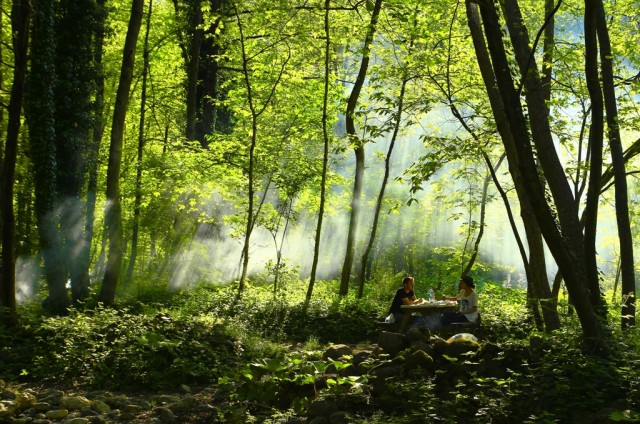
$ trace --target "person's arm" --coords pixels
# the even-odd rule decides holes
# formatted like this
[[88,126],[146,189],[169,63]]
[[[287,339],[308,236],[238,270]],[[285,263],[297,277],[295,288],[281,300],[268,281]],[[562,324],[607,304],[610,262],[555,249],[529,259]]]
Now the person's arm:
[[461,292],[460,292],[454,297],[450,297],[443,295],[442,296],[442,300],[454,301],[458,301],[461,297]]
[[420,304],[424,302],[424,299],[422,298],[417,299],[415,295],[415,293],[411,298],[407,297],[405,297],[402,299],[404,304],[409,305]]

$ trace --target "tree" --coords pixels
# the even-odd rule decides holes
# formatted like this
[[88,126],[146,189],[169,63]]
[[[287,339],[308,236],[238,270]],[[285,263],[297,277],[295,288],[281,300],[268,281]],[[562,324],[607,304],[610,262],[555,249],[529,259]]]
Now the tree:
[[151,23],[153,1],[149,1],[146,29],[145,35],[143,53],[142,85],[141,90],[140,115],[139,119],[137,152],[136,165],[136,175],[133,225],[131,243],[131,252],[126,275],[127,281],[132,277],[137,256],[138,246],[138,236],[140,224],[140,218],[142,198],[142,179],[143,157],[145,141],[145,124],[147,92],[147,83],[149,71],[149,35]]
[[[529,253],[528,258],[522,245],[518,242],[527,280],[532,289],[533,298],[541,301],[546,330],[551,331],[560,327],[554,299],[550,290],[547,278],[544,247],[541,233],[533,212],[533,207],[526,193],[523,183],[523,177],[517,164],[517,157],[515,152],[510,151],[508,162],[509,168],[519,201],[521,218],[524,226]],[[467,19],[474,46],[479,67],[494,116],[498,132],[503,140],[505,147],[514,145],[513,135],[507,118],[503,101],[497,88],[497,84],[487,48],[483,37],[480,18],[477,6],[470,2],[466,2]],[[513,223],[512,228],[517,240],[521,240]],[[503,193],[502,197],[505,205],[509,204],[506,197]],[[484,159],[489,167],[490,161]],[[497,188],[499,187],[495,178]]]
[[33,164],[35,187],[35,205],[41,252],[44,264],[44,272],[48,288],[48,296],[44,305],[51,312],[57,314],[65,313],[69,303],[66,286],[67,274],[61,234],[58,230],[59,220],[57,208],[58,204],[58,158],[56,150],[56,110],[55,91],[57,82],[56,59],[55,9],[52,2],[42,0],[36,7],[32,29],[31,64],[27,84],[27,95],[25,109],[26,121],[29,129],[30,157]]
[[254,208],[254,201],[256,177],[256,149],[258,145],[259,129],[259,120],[270,104],[283,75],[290,57],[290,52],[288,48],[277,63],[273,78],[265,88],[264,92],[256,92],[256,84],[251,77],[254,71],[250,68],[255,58],[248,53],[247,39],[244,32],[244,26],[238,7],[234,4],[234,12],[240,38],[241,66],[241,74],[244,81],[246,93],[246,99],[249,110],[251,128],[249,134],[250,140],[248,148],[248,157],[246,170],[247,180],[247,211],[242,256],[242,270],[238,290],[238,296],[243,292],[249,265],[249,251],[251,235],[256,221],[256,212]]
[[60,219],[59,229],[61,236],[63,259],[70,280],[72,299],[77,304],[89,296],[89,280],[86,267],[81,258],[81,252],[90,241],[85,235],[86,200],[83,198],[88,168],[87,163],[90,158],[91,130],[96,119],[94,101],[99,70],[94,58],[94,47],[96,32],[103,31],[104,7],[94,0],[81,2],[73,0],[61,0],[57,5],[55,17],[55,68],[57,72],[54,90],[56,174],[56,205]]
[[[535,218],[564,277],[581,322],[585,340],[594,350],[603,347],[603,330],[590,301],[584,284],[587,279],[587,266],[582,232],[577,208],[553,144],[548,119],[548,109],[545,104],[541,82],[530,46],[527,32],[516,1],[510,1],[505,4],[506,20],[523,84],[528,112],[528,118],[524,115],[518,88],[512,78],[495,5],[482,3],[480,8],[484,30],[500,95],[504,105],[504,111],[514,138],[502,138],[511,168],[517,166],[522,174],[523,185],[522,190],[532,204],[538,205],[534,210]],[[553,207],[547,200],[542,182],[538,173],[536,159],[541,165],[553,199]]]
[[84,239],[78,261],[80,279],[78,286],[83,288],[88,286],[88,277],[91,264],[90,256],[94,230],[94,225],[99,163],[98,157],[102,138],[104,130],[103,119],[105,78],[104,74],[103,55],[105,32],[105,22],[107,18],[107,12],[105,6],[105,0],[97,0],[97,7],[102,13],[98,14],[92,48],[93,60],[96,68],[95,83],[95,97],[93,101],[93,120],[91,128],[91,134],[86,152],[87,181],[86,196]]
[[328,124],[329,93],[330,87],[331,42],[329,13],[330,7],[330,0],[325,0],[324,9],[324,32],[325,38],[324,61],[324,76],[323,93],[322,116],[323,149],[322,164],[322,169],[320,185],[320,202],[314,242],[314,250],[309,283],[305,301],[309,302],[311,299],[315,282],[320,249],[320,242],[325,208],[326,196],[327,174],[329,155],[329,146],[330,142]]
[[364,141],[357,136],[355,122],[357,105],[361,90],[364,85],[370,59],[370,53],[383,0],[376,0],[371,12],[371,16],[363,46],[361,63],[347,103],[346,114],[346,130],[349,141],[353,145],[356,162],[348,233],[345,256],[342,268],[340,289],[340,293],[343,297],[348,293],[348,289],[355,252],[355,243],[360,215],[360,204],[364,175],[365,154]]
[[634,263],[633,242],[629,214],[626,174],[621,138],[612,64],[613,57],[604,8],[601,0],[585,2],[585,8],[596,8],[596,31],[600,47],[600,61],[604,101],[608,130],[608,135],[611,153],[613,171],[615,176],[614,180],[616,207],[616,215],[620,247],[620,268],[622,280],[622,296],[621,325],[624,330],[635,325],[635,302],[636,296]]
[[209,0],[207,6],[203,5],[201,1],[187,1],[182,4],[177,0],[173,0],[177,21],[186,23],[181,27],[181,41],[182,53],[185,60],[186,78],[186,139],[190,141],[198,141],[203,148],[208,148],[209,138],[214,131],[229,131],[231,125],[229,113],[223,105],[223,91],[220,84],[224,79],[223,71],[219,64],[220,58],[224,51],[220,41],[226,28],[222,20],[228,17],[226,9],[228,2],[224,0]]
[[13,0],[11,14],[12,42],[14,54],[13,82],[8,110],[8,120],[1,177],[0,208],[2,215],[2,263],[0,267],[0,326],[12,326],[17,324],[17,317],[15,291],[15,219],[13,207],[13,194],[14,176],[21,121],[21,113],[25,78],[27,70],[27,57],[31,11],[30,5],[19,0]]
[[107,174],[107,181],[105,217],[106,232],[109,242],[108,260],[99,299],[104,304],[109,305],[113,303],[122,263],[123,247],[122,216],[120,193],[120,169],[122,161],[122,157],[124,126],[129,99],[129,93],[133,76],[136,47],[139,33],[141,29],[144,0],[133,0],[123,53],[121,69],[113,115]]

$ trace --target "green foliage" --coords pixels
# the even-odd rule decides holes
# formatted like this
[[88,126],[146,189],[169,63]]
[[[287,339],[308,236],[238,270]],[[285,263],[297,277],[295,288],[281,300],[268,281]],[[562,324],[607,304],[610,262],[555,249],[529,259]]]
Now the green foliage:
[[72,310],[68,317],[45,319],[33,334],[35,344],[32,367],[28,370],[31,377],[46,381],[67,380],[77,384],[116,388],[173,387],[181,382],[190,383],[209,381],[227,371],[232,364],[230,360],[236,352],[233,341],[220,325],[212,322],[203,322],[202,317],[173,319],[168,313],[158,312],[155,316],[134,314],[127,310],[98,309],[84,314]]
[[[352,358],[323,359],[324,344],[342,342],[354,345],[376,338],[378,329],[370,329],[379,312],[387,309],[389,299],[369,297],[362,299],[337,296],[338,281],[318,281],[318,299],[307,305],[296,301],[304,291],[305,282],[287,281],[287,289],[274,295],[270,285],[249,285],[243,298],[236,300],[237,286],[198,285],[189,291],[177,292],[163,299],[157,294],[144,295],[149,303],[124,297],[119,309],[88,308],[84,312],[72,310],[67,317],[41,318],[41,310],[34,305],[20,308],[23,326],[14,330],[0,329],[0,374],[15,381],[122,389],[173,389],[179,384],[219,386],[225,394],[218,407],[228,419],[239,410],[265,417],[303,415],[312,399],[328,397],[358,405],[352,422],[424,422],[425,417],[433,421],[454,422],[461,416],[471,416],[478,422],[578,422],[583,414],[607,414],[612,421],[633,422],[640,410],[640,339],[636,330],[624,334],[612,327],[609,343],[613,353],[606,358],[585,354],[575,318],[561,313],[564,328],[549,335],[535,333],[525,312],[525,292],[483,280],[479,287],[483,324],[480,350],[454,358],[433,353],[435,373],[420,369],[406,369],[403,378],[377,379],[371,375],[349,373]],[[369,357],[361,370],[368,369],[387,359]]]

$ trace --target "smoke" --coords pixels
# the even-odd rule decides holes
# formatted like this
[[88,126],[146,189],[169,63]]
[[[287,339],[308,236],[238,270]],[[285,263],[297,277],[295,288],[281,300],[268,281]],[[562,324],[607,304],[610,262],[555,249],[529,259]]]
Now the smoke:
[[41,271],[39,264],[39,257],[27,256],[22,256],[17,258],[16,263],[16,300],[17,304],[25,303],[33,298],[35,291],[36,283],[40,277]]

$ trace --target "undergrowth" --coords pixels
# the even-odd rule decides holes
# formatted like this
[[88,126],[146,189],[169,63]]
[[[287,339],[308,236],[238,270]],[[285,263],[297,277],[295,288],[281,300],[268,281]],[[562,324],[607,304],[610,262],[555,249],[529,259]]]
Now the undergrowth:
[[[234,286],[201,285],[185,291],[146,297],[144,303],[134,297],[111,308],[96,307],[70,311],[66,317],[45,317],[37,305],[21,306],[21,326],[16,329],[0,329],[0,373],[6,380],[127,390],[171,390],[180,385],[224,385],[230,407],[239,403],[271,405],[270,416],[300,413],[312,399],[337,394],[358,404],[368,404],[368,397],[379,388],[365,377],[326,377],[347,364],[322,358],[323,346],[330,343],[363,344],[375,343],[379,331],[374,322],[385,316],[389,301],[380,292],[366,293],[364,299],[337,296],[338,282],[318,282],[313,301],[304,303],[304,283],[289,283],[287,290],[274,295],[269,286],[250,285],[239,300]],[[450,365],[450,371],[465,370],[467,380],[447,393],[436,392],[433,379],[419,377],[387,382],[390,398],[377,397],[377,409],[352,417],[354,422],[414,422],[423,418],[436,423],[465,415],[475,422],[560,422],[605,410],[609,420],[640,422],[640,338],[636,329],[623,333],[612,325],[609,342],[611,353],[608,357],[588,355],[582,348],[581,333],[575,316],[562,301],[559,307],[563,328],[551,334],[538,333],[525,307],[525,292],[485,282],[480,286],[484,345],[494,353],[491,372],[478,368],[476,357]],[[412,409],[398,408],[397,398]],[[611,308],[611,322],[616,322],[615,308]]]

